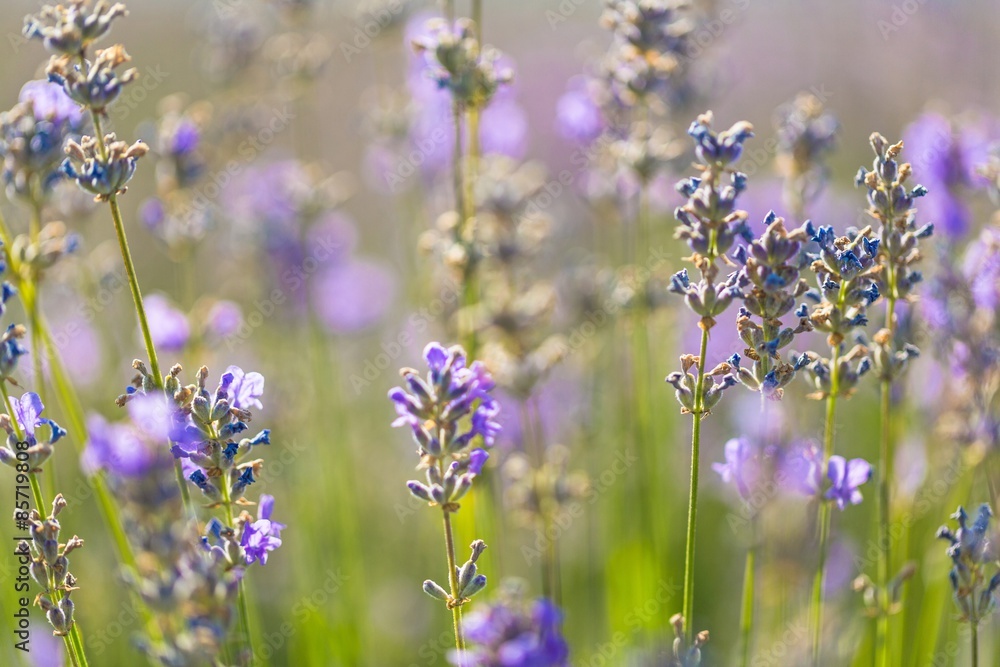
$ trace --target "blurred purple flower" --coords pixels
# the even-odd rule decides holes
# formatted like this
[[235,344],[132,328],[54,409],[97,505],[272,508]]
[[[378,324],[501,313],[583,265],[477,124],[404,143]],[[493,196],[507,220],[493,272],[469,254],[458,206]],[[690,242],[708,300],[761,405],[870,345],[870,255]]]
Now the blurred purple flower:
[[167,444],[175,425],[169,404],[160,396],[142,396],[133,397],[128,403],[129,422],[108,423],[101,415],[91,414],[87,420],[87,441],[81,460],[82,469],[92,474],[100,469],[122,477],[143,477],[155,468],[170,464],[171,459],[167,454]]
[[870,464],[866,461],[859,458],[848,460],[838,455],[834,455],[829,458],[827,475],[833,486],[826,491],[825,497],[835,501],[839,509],[843,510],[848,504],[857,505],[864,499],[858,487],[868,482],[871,477],[872,471]]
[[792,445],[784,458],[779,475],[781,480],[789,491],[810,496],[818,495],[822,481],[822,454],[818,446],[810,441],[803,441]]
[[63,667],[63,642],[60,638],[53,635],[51,626],[40,623],[32,622],[29,630],[31,638],[30,650],[26,653],[32,667]]
[[281,546],[280,532],[287,526],[271,520],[274,503],[274,497],[267,494],[261,494],[259,501],[259,514],[257,520],[244,526],[244,530],[241,541],[247,564],[251,564],[259,560],[262,565],[266,565],[269,552],[273,551]]
[[466,622],[466,636],[471,646],[461,660],[453,651],[449,656],[450,662],[468,667],[563,667],[568,665],[569,646],[561,634],[561,613],[555,605],[546,599],[538,599],[527,609],[515,604],[496,603],[483,610],[478,610],[469,615]]
[[944,116],[934,113],[925,113],[905,129],[903,138],[910,155],[916,181],[926,186],[929,192],[920,205],[921,215],[931,222],[949,238],[954,239],[964,236],[971,224],[971,211],[960,199],[958,189],[964,187],[982,187],[985,182],[975,169],[988,160],[990,145],[1000,137],[1000,125],[992,118],[973,124],[957,125]]
[[145,297],[145,307],[153,343],[160,351],[174,353],[183,350],[190,337],[190,327],[186,315],[178,309],[174,308],[165,296],[158,294],[153,294]]
[[384,266],[368,260],[354,259],[343,264],[325,267],[316,277],[312,297],[313,309],[320,321],[332,334],[345,334],[359,332],[375,325],[382,319],[394,302],[396,287],[394,276]]
[[171,152],[178,155],[182,155],[190,153],[197,149],[200,141],[200,133],[197,126],[191,121],[185,118],[180,121],[174,131],[170,148]]
[[19,102],[31,102],[34,117],[39,120],[47,120],[59,124],[67,122],[71,125],[76,126],[82,123],[84,117],[82,108],[65,94],[61,85],[45,80],[33,80],[23,84],[18,98]]
[[232,301],[221,300],[213,303],[208,312],[206,319],[206,329],[209,334],[220,339],[224,339],[237,333],[240,326],[243,322],[242,310],[238,304]]
[[567,90],[558,101],[556,111],[556,129],[565,138],[580,144],[589,145],[601,135],[606,127],[606,122],[600,108],[595,102],[592,96],[587,89],[587,83],[583,78],[575,77],[570,82]]
[[724,447],[725,463],[713,463],[712,467],[721,477],[726,484],[734,484],[742,498],[749,499],[760,475],[760,466],[758,458],[758,449],[750,439],[745,437],[741,437],[728,440]]

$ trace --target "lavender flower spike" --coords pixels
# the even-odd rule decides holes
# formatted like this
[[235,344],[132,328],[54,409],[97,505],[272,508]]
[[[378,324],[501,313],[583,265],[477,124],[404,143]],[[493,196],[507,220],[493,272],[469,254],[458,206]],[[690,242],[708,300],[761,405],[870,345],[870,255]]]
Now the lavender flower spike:
[[[406,368],[401,371],[408,388],[397,387],[388,392],[398,415],[392,426],[409,426],[421,458],[420,468],[427,470],[427,484],[415,481],[408,482],[408,487],[413,495],[429,502],[457,508],[456,502],[471,488],[472,481],[480,471],[487,457],[485,449],[491,447],[500,428],[495,419],[499,412],[499,403],[490,395],[496,383],[483,364],[478,361],[467,367],[465,352],[459,347],[446,348],[438,343],[431,343],[424,349],[424,358],[430,370],[425,379],[421,378],[415,369]],[[477,440],[481,441],[483,448],[472,448]]]

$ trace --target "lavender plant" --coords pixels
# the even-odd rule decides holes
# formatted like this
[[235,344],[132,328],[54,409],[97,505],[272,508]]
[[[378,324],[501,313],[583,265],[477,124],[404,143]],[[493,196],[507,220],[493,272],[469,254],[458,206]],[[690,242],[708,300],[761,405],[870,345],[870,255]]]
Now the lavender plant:
[[960,506],[952,518],[958,522],[959,528],[954,531],[943,525],[938,532],[938,537],[951,543],[946,552],[953,564],[949,576],[955,599],[961,613],[959,620],[969,624],[971,632],[971,667],[978,667],[979,661],[978,630],[980,624],[996,605],[995,594],[1000,585],[1000,572],[989,573],[995,568],[996,554],[993,537],[990,533],[990,520],[993,512],[987,504],[982,504],[972,525],[968,525],[968,516],[964,509]]
[[881,442],[879,458],[879,543],[882,547],[878,566],[877,651],[882,665],[889,665],[888,639],[888,618],[894,602],[889,591],[899,589],[898,581],[890,582],[891,556],[890,517],[890,484],[894,451],[891,403],[893,387],[906,371],[910,359],[918,355],[919,351],[900,329],[896,317],[897,301],[908,302],[923,275],[913,267],[922,257],[919,247],[920,240],[933,234],[933,224],[917,226],[915,200],[927,194],[926,188],[919,185],[908,191],[905,184],[913,172],[909,163],[900,164],[897,159],[902,149],[902,142],[891,145],[876,132],[870,136],[870,144],[876,155],[872,171],[860,170],[856,178],[858,184],[864,183],[868,191],[868,214],[880,223],[878,253],[878,261],[882,269],[879,275],[879,289],[886,301],[885,325],[874,337],[873,363],[881,384]]
[[448,659],[452,664],[469,667],[564,667],[568,665],[569,648],[561,633],[562,615],[558,608],[547,599],[541,598],[529,603],[523,599],[523,591],[517,586],[505,582],[497,601],[469,615],[466,620],[466,633],[470,647],[465,654],[451,654]]
[[475,362],[467,366],[465,351],[458,346],[446,348],[438,343],[429,343],[424,350],[424,358],[430,371],[423,379],[415,369],[405,368],[400,371],[408,388],[397,387],[388,392],[398,415],[394,427],[409,426],[420,458],[418,469],[425,471],[426,483],[411,479],[406,485],[412,495],[442,510],[448,570],[448,590],[432,580],[425,581],[423,587],[428,594],[443,601],[452,612],[456,646],[461,657],[465,648],[461,607],[486,586],[486,576],[478,573],[476,562],[487,545],[480,540],[473,541],[471,558],[461,568],[457,564],[450,516],[461,508],[459,502],[468,492],[489,456],[487,449],[492,446],[500,427],[495,420],[500,408],[491,393],[496,383],[482,362]]
[[829,174],[824,159],[835,147],[839,125],[837,119],[825,110],[822,102],[815,94],[803,93],[778,110],[775,124],[777,129],[778,145],[776,164],[784,179],[783,201],[795,218],[800,221],[806,218],[806,208],[822,190]]
[[[428,24],[428,35],[414,41],[413,47],[424,56],[427,67],[426,75],[451,94],[454,126],[453,182],[455,201],[454,212],[459,216],[458,223],[452,226],[454,245],[450,255],[453,266],[461,267],[463,306],[469,308],[480,300],[476,274],[479,257],[472,241],[476,224],[475,187],[480,168],[480,115],[501,86],[510,82],[513,75],[510,69],[500,65],[501,54],[495,49],[482,47],[479,32],[481,26],[473,17],[452,22],[435,19]],[[476,338],[469,325],[459,326],[465,335],[470,354],[477,354]]]
[[669,374],[665,380],[674,387],[683,413],[693,415],[690,489],[685,562],[683,623],[686,627],[687,645],[693,642],[692,624],[694,603],[693,588],[701,433],[702,420],[719,401],[724,391],[737,383],[730,363],[724,362],[709,369],[707,365],[707,351],[710,332],[717,319],[734,300],[742,295],[741,280],[738,272],[733,272],[720,282],[716,283],[720,270],[719,261],[739,237],[749,240],[750,235],[746,222],[747,213],[736,208],[736,199],[746,186],[747,177],[730,166],[740,158],[744,142],[753,135],[752,126],[743,120],[725,131],[717,133],[711,129],[712,113],[708,112],[695,119],[688,132],[695,141],[700,177],[684,178],[676,187],[689,200],[674,212],[679,224],[676,236],[684,240],[693,252],[689,259],[702,275],[699,281],[692,283],[686,268],[673,276],[670,290],[684,296],[687,307],[700,317],[701,342],[698,356],[687,354],[681,357],[682,371]]
[[87,664],[81,638],[74,619],[75,604],[70,597],[77,588],[77,580],[69,570],[68,555],[83,546],[84,541],[75,535],[63,544],[59,541],[61,526],[56,517],[68,505],[60,493],[53,501],[51,513],[44,520],[37,509],[32,509],[28,516],[31,541],[20,540],[15,550],[20,560],[30,560],[29,573],[41,590],[34,602],[45,612],[46,618],[53,630],[53,634],[64,638],[66,651],[74,667],[80,667]]
[[[812,308],[803,310],[814,328],[827,334],[830,356],[824,357],[810,350],[795,363],[804,369],[814,390],[809,398],[826,401],[823,447],[823,468],[832,483],[838,507],[844,509],[845,501],[861,500],[853,491],[871,476],[870,465],[860,460],[853,465],[834,453],[837,400],[852,396],[859,380],[873,367],[868,348],[859,343],[845,352],[844,347],[858,329],[868,324],[867,308],[880,297],[879,278],[882,267],[878,262],[880,241],[868,226],[861,230],[849,229],[847,236],[837,237],[833,227],[815,227],[810,221],[806,226],[807,235],[818,245],[818,252],[813,253],[810,268],[815,275],[817,286],[804,295],[815,303]],[[828,552],[831,516],[830,503],[821,502],[819,508],[819,561],[814,581],[811,616],[813,664],[819,664],[821,652],[820,636],[822,623],[823,583]]]
[[[804,249],[808,237],[804,226],[789,232],[784,226],[784,220],[776,217],[772,210],[764,220],[765,232],[747,246],[738,246],[733,257],[741,265],[739,281],[743,284],[743,304],[737,317],[737,330],[746,347],[745,354],[752,362],[752,370],[741,367],[741,357],[735,353],[728,361],[735,375],[744,386],[761,395],[761,424],[767,423],[767,401],[781,400],[784,391],[802,365],[799,359],[783,360],[780,351],[792,343],[795,336],[812,330],[812,324],[801,308],[793,315],[799,319],[795,326],[784,326],[781,319],[793,311],[797,298],[808,292],[808,285],[800,273],[809,264]],[[751,534],[751,546],[747,553],[745,570],[742,629],[743,637],[742,664],[749,664],[753,624],[756,548],[756,536]],[[737,481],[744,441],[736,440],[738,450],[731,453],[734,458],[723,477],[734,475]],[[725,451],[730,459],[730,443]]]

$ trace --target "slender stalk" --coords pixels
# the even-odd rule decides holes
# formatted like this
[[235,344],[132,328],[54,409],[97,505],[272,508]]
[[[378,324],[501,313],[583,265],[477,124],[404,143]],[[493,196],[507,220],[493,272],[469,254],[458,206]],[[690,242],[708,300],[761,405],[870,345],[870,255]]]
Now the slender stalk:
[[446,552],[449,570],[449,580],[451,595],[453,602],[451,607],[456,645],[458,656],[459,667],[464,667],[464,652],[465,646],[462,628],[462,621],[461,606],[457,604],[459,597],[457,567],[453,534],[449,510],[443,509],[443,523],[445,538]]
[[698,373],[695,394],[695,409],[693,413],[690,484],[685,560],[683,610],[687,642],[690,644],[693,638],[694,576],[694,567],[700,451],[701,424],[704,410],[702,398],[704,386],[708,336],[708,328],[702,328],[698,366]]
[[[479,133],[479,109],[470,106],[466,111],[465,120],[467,139],[467,153],[464,160],[464,165],[461,169],[463,193],[461,200],[461,226],[463,236],[470,245],[473,238],[476,212],[475,199],[475,184],[479,168],[479,154],[480,150]],[[463,282],[463,307],[470,309],[479,301],[479,284],[476,265],[472,259],[466,265]],[[477,335],[474,326],[473,318],[469,317],[468,328],[465,347],[470,359],[475,357],[478,345]]]
[[150,365],[151,373],[157,386],[161,385],[163,381],[144,306],[143,300],[125,231],[124,225],[116,195],[110,195],[109,203],[120,250],[125,267],[128,281]]
[[[888,377],[882,377],[881,384],[880,419],[881,423],[880,453],[879,460],[878,529],[879,541],[877,583],[878,596],[882,601],[876,620],[876,648],[877,664],[881,667],[889,667],[888,629],[891,600],[889,589],[889,582],[891,563],[891,540],[889,525],[891,516],[890,501],[890,483],[893,452],[891,410],[892,380]],[[887,299],[886,326],[890,333],[890,346],[894,331],[895,291],[891,266],[887,277],[889,284]]]
[[978,628],[976,623],[971,623],[971,635],[970,639],[971,643],[971,667],[978,667]]
[[740,667],[748,667],[750,663],[754,617],[755,587],[755,565],[757,548],[756,544],[752,544],[746,555],[742,601],[741,624],[741,641],[742,649]]
[[[245,641],[249,651],[249,660],[248,664],[252,667],[255,663],[257,654],[254,647],[254,643],[250,628],[249,612],[245,588],[241,579],[238,585],[237,601],[239,618],[239,629],[241,634],[240,645]],[[233,511],[233,503],[228,482],[224,478],[220,484],[223,501],[226,510],[229,526],[235,530],[236,523]]]
[[[819,518],[819,561],[814,581],[811,612],[813,625],[812,648],[813,665],[818,667],[821,653],[820,640],[822,625],[823,583],[825,575],[831,519],[831,511],[830,504],[820,499]],[[833,347],[831,359],[831,388],[827,397],[824,438],[824,470],[833,452],[837,396],[839,392],[839,354],[840,348],[839,344]]]

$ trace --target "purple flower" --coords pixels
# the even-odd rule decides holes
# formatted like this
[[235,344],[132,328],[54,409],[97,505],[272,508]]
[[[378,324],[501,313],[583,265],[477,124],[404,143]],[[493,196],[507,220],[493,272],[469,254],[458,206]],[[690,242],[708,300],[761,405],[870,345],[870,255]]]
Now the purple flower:
[[145,298],[145,306],[154,345],[161,351],[175,353],[183,350],[190,337],[190,327],[186,315],[172,306],[166,297],[158,294],[153,294]]
[[31,102],[34,116],[38,120],[47,120],[57,124],[68,123],[73,126],[79,126],[82,122],[84,117],[82,108],[65,94],[62,86],[47,80],[33,80],[25,83],[22,87],[18,98],[19,102]]
[[780,477],[787,489],[793,492],[811,496],[818,495],[822,481],[822,455],[819,448],[815,443],[806,441],[793,445],[785,457],[781,468]]
[[930,221],[948,237],[955,240],[968,232],[972,219],[971,212],[958,195],[961,187],[977,187],[984,183],[974,168],[986,161],[990,144],[1000,136],[994,120],[972,125],[955,125],[947,118],[935,113],[924,113],[904,131],[904,142],[911,156],[914,172],[920,175],[920,180],[928,188],[928,193],[920,205],[921,216]]
[[263,395],[265,379],[259,372],[245,373],[240,367],[233,365],[227,368],[224,375],[232,375],[228,390],[230,405],[238,409],[247,410],[254,408],[258,410],[264,409],[260,399]]
[[197,149],[200,141],[200,133],[197,126],[191,121],[187,119],[182,119],[174,129],[170,151],[175,154],[182,155],[190,153]]
[[236,334],[243,323],[242,311],[239,305],[233,301],[221,300],[215,302],[210,308],[206,317],[206,329],[213,336],[220,339],[224,339]]
[[367,260],[355,259],[340,265],[329,266],[316,277],[315,288],[312,293],[313,308],[318,318],[331,333],[338,334],[355,333],[372,327],[382,319],[393,303],[396,289],[393,275],[381,265]]
[[[501,427],[495,420],[500,406],[491,394],[496,384],[486,368],[478,361],[467,367],[465,352],[458,346],[446,348],[438,343],[429,343],[424,350],[424,356],[429,372],[422,378],[414,368],[402,370],[408,388],[394,387],[388,395],[394,406],[397,417],[392,423],[393,427],[409,426],[427,473],[427,484],[412,479],[406,484],[414,496],[427,502],[445,506],[458,501],[468,492],[489,456],[485,449],[492,446]],[[483,448],[470,448],[476,438],[481,440]]]
[[858,487],[869,481],[872,473],[870,463],[860,458],[846,460],[841,456],[835,455],[830,457],[827,469],[827,475],[833,486],[826,491],[825,497],[835,501],[839,509],[843,510],[849,504],[856,505],[861,503],[863,497]]
[[175,424],[173,413],[170,406],[161,395],[139,395],[128,401],[129,422],[110,423],[98,414],[91,414],[87,420],[87,443],[81,459],[82,468],[90,473],[103,470],[118,476],[133,478],[146,476],[151,470],[170,465],[171,458],[167,454],[167,443]]
[[66,435],[66,431],[52,420],[40,417],[44,407],[38,395],[32,392],[27,392],[18,399],[10,398],[11,413],[18,423],[25,436],[25,440],[32,446],[37,442],[36,429],[41,426],[50,426],[49,444],[53,444]]
[[259,518],[254,522],[245,525],[240,544],[244,551],[247,565],[259,560],[262,565],[266,565],[268,558],[268,553],[281,546],[280,533],[286,526],[271,519],[274,503],[273,495],[261,494],[259,502]]
[[561,633],[561,613],[556,606],[546,599],[538,599],[529,608],[519,604],[503,602],[490,605],[486,610],[478,610],[469,615],[466,622],[466,635],[470,646],[461,660],[453,651],[449,656],[450,662],[471,667],[563,667],[568,664],[569,648]]
[[729,440],[724,447],[726,463],[713,463],[712,467],[722,478],[723,482],[735,485],[741,497],[745,499],[749,498],[760,474],[757,448],[746,436]]
[[569,88],[558,101],[556,111],[557,120],[556,127],[562,136],[577,143],[588,145],[598,138],[603,132],[606,126],[606,122],[600,109],[587,89],[586,82],[580,79],[574,79],[570,84]]

